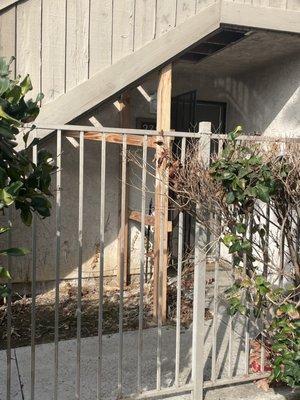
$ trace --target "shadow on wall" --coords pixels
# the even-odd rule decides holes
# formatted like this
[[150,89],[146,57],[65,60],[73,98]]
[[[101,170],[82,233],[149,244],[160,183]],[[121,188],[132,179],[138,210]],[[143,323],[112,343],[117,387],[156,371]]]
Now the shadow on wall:
[[300,134],[300,127],[298,113],[300,102],[299,84],[300,80],[300,55],[294,55],[283,60],[276,60],[269,64],[242,74],[223,78],[216,78],[214,82],[215,89],[224,93],[224,97],[230,105],[227,117],[227,128],[232,129],[238,124],[242,125],[245,132],[251,132],[264,133],[276,135],[295,135]]
[[[61,205],[61,239],[60,262],[60,279],[77,279],[78,273],[78,242],[79,158],[79,147],[74,140],[70,142],[64,134],[62,138]],[[101,163],[101,142],[84,140],[83,231],[83,278],[97,278],[99,274],[100,209],[100,203],[101,185],[100,181]],[[118,239],[120,224],[120,159],[122,148],[119,144],[106,143],[105,234],[105,256],[104,276],[115,281],[118,268]],[[52,210],[50,218],[42,220],[37,218],[37,237],[36,241],[37,249],[37,280],[41,291],[53,288],[55,277],[56,251],[56,215],[55,198],[56,178],[55,173],[52,178]],[[141,204],[141,168],[129,162],[128,168],[129,206],[130,210],[140,210]],[[18,288],[22,291],[23,287],[29,289],[31,285],[21,285],[31,282],[32,268],[32,253],[24,257],[13,259],[12,274],[14,283],[19,283]],[[12,239],[13,245],[32,249],[32,229],[21,224],[18,211],[13,210],[13,222]],[[137,265],[139,269],[139,261],[136,253],[140,251],[140,231],[138,222],[130,224],[129,240],[135,244],[130,246],[131,256],[130,272],[134,274]],[[105,126],[118,126],[119,117],[115,107],[111,104],[94,111],[94,117]],[[52,136],[40,146],[48,149],[55,159],[56,153],[56,137]],[[147,196],[146,201],[147,207],[153,195],[153,183],[147,176]],[[91,125],[87,115],[75,122],[81,125]],[[153,153],[148,149],[148,164],[153,162]],[[136,149],[129,146],[128,151],[136,153]]]
[[[75,147],[63,136],[62,143],[62,163],[61,180],[62,184],[61,197],[61,241],[60,264],[61,278],[75,279],[77,275],[78,261],[78,219],[79,147]],[[101,142],[84,142],[84,188],[83,200],[84,204],[83,217],[83,278],[98,276],[99,243],[100,205],[100,184]],[[106,274],[111,274],[115,271],[117,263],[117,239],[119,218],[118,203],[119,177],[119,149],[117,145],[107,144],[106,201],[105,216],[105,251],[107,255]],[[56,224],[55,195],[56,178],[53,174],[52,190],[54,197],[52,201],[52,212],[50,218],[43,220],[37,218],[37,281],[51,281],[55,279],[56,239]],[[32,229],[20,224],[18,212],[14,211],[12,236],[13,246],[22,246],[32,249]],[[31,277],[32,254],[13,260],[13,269],[12,273],[14,282],[29,282]],[[56,154],[56,141],[53,137],[47,143],[47,147],[55,157]]]

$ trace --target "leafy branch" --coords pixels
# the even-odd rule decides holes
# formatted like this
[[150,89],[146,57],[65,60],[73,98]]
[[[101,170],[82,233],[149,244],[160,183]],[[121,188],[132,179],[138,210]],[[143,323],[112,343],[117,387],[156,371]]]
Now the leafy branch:
[[205,151],[198,142],[189,142],[185,164],[181,165],[177,160],[169,159],[169,165],[177,165],[170,178],[171,189],[176,195],[173,203],[191,214],[222,243],[227,247],[228,255],[231,259],[234,282],[224,293],[228,304],[229,315],[241,314],[246,316],[258,326],[263,326],[261,334],[265,339],[262,345],[267,346],[272,368],[271,380],[280,381],[294,387],[300,385],[300,256],[299,252],[300,222],[300,172],[299,149],[298,145],[256,143],[238,140],[242,129],[239,127],[234,131],[228,134],[226,142],[218,155],[212,155],[210,163],[205,162]]
[[[31,225],[33,212],[44,218],[50,216],[51,204],[48,198],[52,195],[50,189],[51,173],[55,171],[51,154],[47,151],[42,149],[38,152],[36,164],[32,162],[30,149],[38,143],[37,139],[27,146],[28,138],[30,131],[21,134],[21,129],[24,123],[32,122],[39,113],[38,103],[44,97],[40,93],[35,100],[28,99],[28,92],[33,89],[30,78],[27,74],[23,79],[19,76],[15,79],[11,79],[9,67],[13,59],[8,63],[0,57],[0,209],[4,215],[5,210],[13,206],[19,211],[22,222],[27,226]],[[10,274],[4,266],[0,266],[0,296],[6,296],[8,292],[6,282],[11,278]],[[0,249],[0,256],[22,256],[27,254],[29,250],[22,248]],[[25,149],[20,152],[15,149],[21,141],[25,141]],[[11,227],[0,227],[0,234],[4,235]]]

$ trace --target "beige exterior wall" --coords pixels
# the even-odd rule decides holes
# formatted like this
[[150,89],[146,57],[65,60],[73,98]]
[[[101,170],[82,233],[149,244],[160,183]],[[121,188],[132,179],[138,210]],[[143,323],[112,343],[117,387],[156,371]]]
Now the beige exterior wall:
[[286,17],[287,29],[289,24],[297,29],[297,19],[300,24],[300,2],[296,0],[160,0],[101,0],[74,0],[66,2],[65,0],[36,0],[12,1],[6,0],[0,8],[0,55],[8,58],[16,56],[14,67],[16,74],[31,73],[35,93],[44,92],[44,104],[52,101],[88,79],[96,73],[106,68],[183,23],[206,8],[216,3],[236,5],[238,12],[235,20],[228,23],[239,25],[244,5],[247,16],[253,14],[249,6],[255,9],[259,8],[289,11],[287,15],[274,15],[274,26],[267,25],[272,15],[261,21],[259,27],[285,30],[276,26]]
[[30,73],[33,83],[35,93],[44,92],[44,104],[52,101],[81,83],[87,80],[96,73],[113,64],[122,58],[130,54],[179,25],[218,0],[192,0],[178,1],[178,8],[175,1],[156,0],[89,0],[73,0],[69,1],[61,0],[26,0],[18,1],[4,2],[12,6],[0,7],[0,55],[9,58],[15,55],[16,61],[14,66],[16,74],[23,74]]
[[[35,93],[43,91],[45,95],[44,104],[49,103],[91,77],[97,72],[104,70],[119,60],[187,21],[206,7],[219,1],[212,0],[194,0],[176,1],[155,0],[104,0],[79,0],[66,2],[62,0],[26,0],[13,2],[11,6],[0,10],[0,56],[16,56],[16,62],[13,66],[15,74],[31,73]],[[227,56],[227,64],[219,60],[218,72],[214,72],[214,62],[204,70],[201,65],[188,69],[174,66],[173,95],[197,89],[198,99],[227,102],[227,130],[241,124],[246,131],[255,131],[278,135],[300,135],[300,126],[298,117],[299,103],[300,60],[298,55],[281,57],[255,67],[243,68],[243,73],[239,73],[239,59],[245,52],[241,51],[235,61]],[[62,201],[61,278],[74,279],[77,275],[78,254],[77,245],[78,213],[78,149],[65,138],[63,144]],[[98,277],[100,193],[100,142],[85,142],[84,208],[83,257],[83,277]],[[120,145],[107,144],[106,228],[105,277],[115,276],[118,268],[119,198]],[[40,282],[53,280],[55,264],[55,212],[53,208],[52,218],[37,222],[37,278]],[[288,9],[288,14],[294,24],[299,15],[300,5],[299,0],[244,0],[224,2],[247,7],[263,7],[276,10],[275,26],[281,16],[276,11]],[[102,106],[74,122],[89,125],[88,116],[93,115],[105,126],[117,127],[119,123],[118,112],[114,104]],[[135,127],[137,118],[156,118],[150,111],[149,102],[134,88],[131,93],[131,126]],[[140,170],[132,164],[129,175],[129,210],[140,210]],[[132,222],[130,226],[130,273],[137,273],[139,268],[140,229],[138,223]],[[31,256],[12,260],[14,282],[29,282],[31,273]],[[14,217],[13,245],[31,247],[31,230],[20,225]],[[154,94],[157,86],[157,74],[153,73],[142,85],[148,94]],[[154,203],[153,180],[149,176],[146,209],[152,199]],[[44,143],[55,156],[56,150],[55,140],[51,138]],[[264,13],[260,12],[260,24],[264,24]],[[149,163],[153,162],[153,153],[149,152]],[[253,49],[253,57],[260,57]],[[239,24],[239,19],[230,22]]]
[[[63,136],[62,143],[62,181],[61,204],[62,209],[61,228],[61,255],[60,262],[61,278],[72,279],[77,278],[78,256],[78,202],[79,150]],[[99,242],[100,201],[100,160],[101,144],[97,142],[91,142],[85,141],[84,180],[83,254],[83,278],[98,276]],[[105,227],[106,242],[105,257],[106,261],[105,274],[108,276],[116,274],[118,247],[117,235],[118,230],[119,167],[119,147],[112,144],[107,144],[107,167],[106,206],[105,210],[106,214]],[[56,248],[55,243],[55,189],[56,179],[54,174],[52,181],[53,192],[54,196],[52,214],[49,219],[37,220],[37,281],[52,281],[54,277]],[[14,211],[12,238],[13,246],[23,246],[31,249],[31,229],[20,224],[16,211]],[[29,256],[13,259],[13,282],[26,282],[30,280],[32,258]],[[114,106],[103,107],[101,120],[108,126],[115,126],[118,122],[118,115]],[[43,147],[49,148],[55,159],[56,153],[56,139],[52,137],[44,143]]]
[[300,100],[300,90],[299,86],[300,78],[300,56],[296,54],[284,59],[280,59],[254,71],[252,71],[226,79],[218,79],[217,84],[227,92],[227,98],[232,97],[232,104],[228,116],[228,127],[232,128],[236,121],[243,126],[246,131],[261,132],[269,135],[288,136],[300,136],[300,122],[299,118]]
[[225,2],[235,2],[244,5],[249,5],[266,8],[270,7],[273,8],[292,10],[298,10],[299,12],[300,6],[298,0],[225,0]]
[[[227,102],[227,129],[231,129],[238,125],[242,125],[246,131],[256,131],[276,135],[291,134],[300,136],[300,125],[297,112],[300,106],[299,84],[300,56],[294,56],[276,63],[266,64],[255,70],[229,76],[214,76],[198,74],[196,66],[193,74],[182,71],[180,67],[175,67],[174,72],[173,96],[197,88],[198,99]],[[78,150],[64,138],[63,142],[62,171],[62,219],[61,278],[74,279],[77,275],[78,254],[77,245],[78,213]],[[100,143],[85,141],[85,165],[84,186],[83,277],[98,277],[98,258],[100,199]],[[116,276],[118,265],[119,199],[119,167],[120,145],[107,144],[107,158],[106,217],[105,228],[106,241],[105,248],[105,277]],[[38,222],[38,237],[37,280],[42,281],[50,281],[54,279],[55,258],[55,209],[50,219]],[[137,117],[156,118],[150,111],[149,103],[137,89],[132,89],[131,96],[132,127],[135,127]],[[140,184],[140,169],[131,164],[129,176],[129,210],[140,210],[141,199]],[[133,275],[139,272],[140,227],[138,222],[130,222],[130,271]],[[112,104],[94,110],[92,114],[105,126],[119,126],[119,117],[117,108]],[[30,281],[31,257],[27,256],[23,258],[14,259],[13,277],[15,282]],[[16,224],[13,230],[13,245],[31,246],[31,229]],[[143,83],[142,87],[149,94],[155,93],[158,75],[154,74]],[[146,204],[147,209],[153,194],[153,180],[149,175],[147,183],[148,189]],[[54,139],[49,139],[45,144],[55,156],[56,150]],[[87,116],[76,122],[83,124],[90,124]],[[150,165],[154,154],[149,152],[148,161]],[[130,148],[130,151],[136,153],[137,148]]]

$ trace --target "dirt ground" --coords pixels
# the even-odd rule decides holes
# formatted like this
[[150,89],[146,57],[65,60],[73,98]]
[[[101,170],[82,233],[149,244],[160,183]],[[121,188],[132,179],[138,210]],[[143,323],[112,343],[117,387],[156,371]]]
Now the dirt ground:
[[[31,337],[31,309],[32,301],[31,297],[19,296],[15,293],[12,305],[12,323],[11,346],[16,347],[30,345]],[[37,344],[50,342],[54,341],[55,295],[55,291],[51,290],[36,297],[36,331],[35,340]],[[67,283],[60,290],[59,319],[59,340],[75,338],[77,330],[77,289]],[[98,335],[99,292],[97,288],[90,286],[84,286],[82,290],[82,326],[81,331],[82,337]],[[104,287],[103,314],[103,333],[108,334],[117,332],[119,319],[119,288]],[[124,330],[135,330],[138,326],[139,304],[139,284],[133,284],[125,288],[124,295],[124,311],[123,326]],[[187,326],[192,322],[193,271],[187,269],[183,274],[182,293],[181,321],[183,326]],[[145,283],[144,298],[144,328],[157,325],[152,316],[152,283]],[[176,278],[170,278],[168,288],[168,324],[175,322],[176,310],[176,291],[177,283]],[[0,310],[0,349],[5,349],[7,345],[7,320],[6,305],[1,305]],[[206,318],[211,318],[209,311]]]

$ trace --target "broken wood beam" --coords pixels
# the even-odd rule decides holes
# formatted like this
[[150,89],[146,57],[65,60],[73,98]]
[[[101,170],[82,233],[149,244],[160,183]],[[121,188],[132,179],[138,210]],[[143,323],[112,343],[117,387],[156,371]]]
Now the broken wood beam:
[[[137,222],[141,222],[141,212],[137,211],[131,211],[129,215],[129,219]],[[155,226],[155,216],[153,215],[145,215],[145,225]],[[167,230],[169,232],[173,231],[172,230],[172,221],[168,221]]]
[[168,204],[169,206],[168,195],[169,175],[166,158],[163,156],[170,151],[170,138],[162,136],[164,131],[170,131],[171,125],[171,101],[172,79],[172,63],[161,69],[158,86],[157,97],[157,130],[163,133],[157,138],[156,155],[156,171],[155,194],[155,215],[154,238],[154,261],[153,265],[154,269],[153,309],[153,316],[158,318],[158,322],[165,322],[167,317],[167,280],[168,258]]

